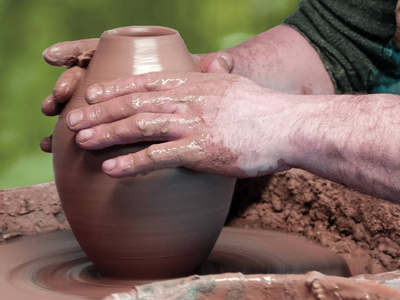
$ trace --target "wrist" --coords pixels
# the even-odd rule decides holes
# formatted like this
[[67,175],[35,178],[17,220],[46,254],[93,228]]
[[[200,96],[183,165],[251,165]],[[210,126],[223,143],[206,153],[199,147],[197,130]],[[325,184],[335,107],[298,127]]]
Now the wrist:
[[[296,150],[295,146],[290,138],[292,128],[296,122],[296,116],[297,96],[258,86],[259,88],[253,86],[251,90],[244,94],[252,96],[247,102],[247,110],[252,111],[246,119],[248,134],[241,136],[247,136],[241,143],[246,145],[244,154],[239,162],[240,168],[250,177],[258,176],[287,170],[293,167]],[[241,128],[236,129],[239,132]]]
[[313,171],[320,160],[320,154],[327,152],[322,148],[325,144],[321,141],[327,141],[329,138],[324,125],[329,117],[326,113],[327,98],[322,99],[315,95],[300,95],[296,97],[296,103],[290,108],[290,112],[288,117],[291,121],[287,123],[287,138],[288,150],[286,158],[289,165],[294,168],[298,168],[310,171]]

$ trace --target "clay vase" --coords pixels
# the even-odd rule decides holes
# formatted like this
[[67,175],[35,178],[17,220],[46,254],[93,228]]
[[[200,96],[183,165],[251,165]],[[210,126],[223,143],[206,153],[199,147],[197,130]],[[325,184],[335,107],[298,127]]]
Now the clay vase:
[[57,122],[53,136],[53,163],[56,186],[66,215],[75,236],[81,246],[102,276],[137,279],[158,279],[184,276],[194,273],[203,263],[211,251],[219,235],[228,212],[233,191],[235,180],[218,175],[201,173],[183,168],[174,168],[157,171],[144,176],[121,179],[110,178],[101,171],[102,162],[110,158],[140,150],[149,145],[141,143],[131,145],[117,146],[97,151],[85,151],[78,147],[75,140],[75,134],[66,127],[65,119],[70,110],[88,105],[83,97],[86,88],[91,84],[154,71],[196,71],[196,66],[178,32],[172,29],[161,27],[138,27],[134,26],[114,29],[104,32],[100,39],[98,47],[89,65],[86,73],[75,94],[65,107]]

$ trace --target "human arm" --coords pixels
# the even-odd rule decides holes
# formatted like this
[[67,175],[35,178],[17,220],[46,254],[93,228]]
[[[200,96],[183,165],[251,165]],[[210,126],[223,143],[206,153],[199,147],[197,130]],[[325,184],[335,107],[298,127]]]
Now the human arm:
[[[333,86],[329,76],[315,50],[299,32],[287,26],[282,25],[271,29],[233,48],[206,54],[193,54],[201,72],[216,73],[230,72],[246,77],[263,86],[292,93],[305,94],[325,94],[333,93]],[[48,116],[53,116],[59,114],[65,102],[71,97],[79,81],[83,76],[86,67],[97,46],[98,39],[89,39],[76,41],[58,43],[46,49],[43,53],[43,57],[48,64],[55,66],[64,66],[69,68],[59,77],[51,95],[42,102],[42,113]],[[41,139],[40,146],[44,152],[51,152],[51,136]]]
[[[107,93],[106,98],[97,92],[93,96],[88,89],[87,99],[92,105],[72,113],[82,112],[81,121],[69,128],[77,132],[77,142],[83,149],[98,149],[117,144],[133,143],[140,141],[159,141],[144,150],[104,162],[103,169],[108,175],[115,177],[133,176],[150,172],[160,168],[183,166],[201,171],[236,177],[253,177],[289,169],[293,167],[305,169],[315,174],[346,185],[360,191],[396,202],[400,187],[400,166],[398,162],[400,107],[398,96],[390,95],[296,95],[284,93],[262,87],[243,77],[227,74],[165,73],[159,74],[154,73],[111,82],[112,87],[122,85],[127,94],[118,96]],[[180,79],[176,85],[165,88],[157,83],[161,78]],[[126,108],[121,115],[121,105]],[[135,106],[128,106],[134,99]],[[152,83],[149,92],[148,83]],[[71,113],[68,119],[73,120]],[[88,138],[91,131],[93,136]]]
[[[333,88],[330,79],[317,53],[300,33],[290,27],[282,25],[266,31],[233,48],[206,54],[194,54],[193,56],[201,72],[212,73],[228,72],[246,77],[263,86],[292,93],[303,94],[310,94],[333,93]],[[89,39],[69,42],[62,42],[54,45],[43,51],[43,57],[47,64],[69,68],[61,75],[54,88],[52,94],[42,102],[42,113],[48,116],[58,115],[64,102],[68,101],[84,73],[85,68],[89,62],[97,47],[98,39]]]
[[233,48],[223,50],[232,56],[234,61],[232,73],[248,78],[262,86],[294,94],[330,94],[334,93],[333,85],[330,77],[315,48],[313,48],[303,35],[291,27],[284,25],[280,25],[264,32]]
[[[340,115],[351,110],[350,114],[362,118],[357,123],[362,123],[367,117],[358,113],[362,111],[363,101],[373,101],[377,95],[365,96],[365,100],[347,104],[352,105],[359,103],[359,107],[346,106],[346,101],[359,100],[358,96],[305,96],[285,94],[265,89],[275,79],[281,90],[294,93],[304,92],[305,80],[322,81],[317,87],[326,86],[318,93],[333,93],[333,88],[330,79],[317,53],[299,33],[286,26],[279,26],[256,37],[237,47],[226,50],[234,59],[232,73],[248,76],[259,85],[240,77],[229,89],[229,98],[222,95],[210,95],[208,111],[218,110],[218,117],[212,118],[212,114],[206,113],[209,118],[199,117],[202,122],[192,122],[193,126],[173,125],[176,129],[168,136],[161,134],[162,124],[178,122],[180,111],[152,111],[152,106],[148,103],[142,111],[132,111],[132,118],[126,115],[115,118],[90,120],[90,116],[94,117],[102,115],[99,111],[113,111],[111,106],[120,107],[121,98],[109,99],[116,95],[108,94],[109,98],[89,99],[90,103],[102,102],[100,110],[95,106],[89,106],[86,110],[97,109],[97,114],[85,113],[87,123],[80,127],[70,128],[78,132],[84,128],[94,127],[96,133],[90,142],[83,142],[84,131],[77,134],[78,143],[84,148],[89,149],[101,148],[114,144],[135,142],[142,139],[168,142],[153,145],[144,152],[117,159],[117,168],[111,172],[110,167],[111,162],[105,162],[104,171],[111,176],[129,176],[163,167],[180,165],[204,171],[238,177],[255,176],[298,167],[365,192],[393,200],[396,188],[390,191],[389,184],[393,189],[397,184],[382,178],[383,183],[377,184],[387,162],[384,154],[376,151],[370,146],[371,151],[363,156],[365,161],[355,153],[365,146],[364,137],[368,140],[368,136],[359,135],[360,144],[348,144],[348,149],[342,146],[344,138],[351,133],[344,131],[342,135],[333,135],[337,140],[337,146],[327,138],[330,126],[329,119],[334,113],[338,113],[337,118],[341,120]],[[132,132],[126,127],[139,122],[142,113],[147,112],[166,113],[173,118],[167,121],[158,114],[156,122],[142,120],[141,125],[136,127],[136,132]],[[221,88],[234,77],[224,78],[216,77],[212,80],[206,80],[198,90],[209,91],[208,87],[214,84]],[[347,153],[327,161],[323,159],[332,152],[327,145],[338,148]],[[297,133],[299,137],[310,137],[316,143],[311,143],[304,138],[302,142],[295,142],[292,137],[296,127],[292,123],[299,127]],[[187,107],[187,111],[200,111],[188,102],[178,106]],[[258,43],[260,42],[270,55],[260,55]],[[224,142],[214,143],[216,139],[225,139],[230,143],[229,147],[225,147]],[[177,95],[184,94],[183,87],[178,87],[173,93]],[[332,108],[331,104],[341,99],[342,106]],[[347,119],[345,128],[352,130],[354,126]],[[208,144],[201,136],[214,137]],[[138,99],[152,97],[148,94],[142,93]],[[299,151],[292,147],[297,146],[305,156],[300,158]],[[159,134],[149,136],[149,132],[158,130]],[[133,78],[123,82],[122,85],[138,79]],[[127,97],[137,97],[136,90]],[[354,165],[346,165],[345,161],[354,161]],[[311,126],[300,127],[303,121]],[[188,74],[187,80],[191,81],[193,74]],[[234,115],[235,111],[244,112],[238,116]],[[370,109],[380,112],[379,106]],[[187,120],[190,116],[182,116],[181,120]],[[113,127],[111,134],[105,128]],[[268,76],[268,72],[272,72],[268,80],[264,81]],[[316,133],[326,130],[325,135]],[[114,81],[106,84],[121,84]],[[170,147],[171,142],[176,142],[174,147]],[[211,150],[199,151],[204,147]],[[367,159],[371,159],[375,164],[371,164]],[[233,97],[237,93],[242,97]],[[103,123],[108,125],[95,127]],[[333,118],[332,124],[338,121]],[[356,169],[364,165],[360,171]],[[312,153],[318,150],[318,155]]]
[[396,95],[384,94],[372,94],[368,95],[301,96],[296,107],[296,116],[289,138],[295,150],[289,163],[292,167],[300,168],[320,176],[345,185],[364,193],[395,202],[400,204],[400,162],[400,97]]
[[[400,187],[399,174],[400,166],[398,161],[400,142],[399,135],[400,113],[400,100],[398,96],[386,94],[367,95],[319,96],[315,95],[290,97],[294,106],[287,108],[291,116],[283,117],[289,124],[294,123],[291,132],[288,136],[292,144],[297,145],[293,149],[292,159],[282,159],[289,165],[307,170],[315,174],[346,185],[363,192],[394,201],[399,202],[398,196]],[[259,36],[260,42],[265,38],[265,43],[272,41],[271,36],[277,35],[277,39],[283,42],[277,46],[276,52],[288,63],[284,67],[272,60],[270,67],[276,67],[276,71],[269,73],[274,76],[278,75],[275,86],[261,80],[269,75],[256,76],[267,69],[262,61],[249,62],[249,65],[245,64],[246,59],[244,53],[248,52],[248,57],[255,57],[250,53],[257,53],[257,43],[248,47],[238,46],[237,50],[246,49],[243,53],[244,59],[234,59],[237,69],[232,72],[242,74],[265,86],[275,88],[279,87],[283,91],[301,94],[333,94],[333,84],[317,53],[304,38],[296,31],[285,26],[280,26]],[[303,90],[308,84],[303,80],[309,80],[309,86],[319,89]],[[282,80],[286,74],[290,74],[290,80]],[[287,71],[279,74],[280,67]],[[260,67],[262,71],[250,73]],[[269,59],[260,55],[258,59]],[[244,66],[239,66],[237,62],[242,62]],[[272,82],[274,78],[270,78],[268,82]]]

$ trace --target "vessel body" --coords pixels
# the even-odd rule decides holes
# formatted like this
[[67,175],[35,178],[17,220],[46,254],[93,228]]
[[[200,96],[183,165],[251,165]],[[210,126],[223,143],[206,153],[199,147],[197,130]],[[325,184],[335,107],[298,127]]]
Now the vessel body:
[[126,278],[151,279],[169,278],[183,276],[196,272],[211,251],[219,235],[228,212],[233,191],[235,180],[214,174],[208,174],[182,168],[163,169],[146,175],[120,179],[112,178],[104,174],[101,169],[102,162],[110,158],[138,151],[149,145],[145,143],[109,147],[102,150],[89,151],[81,149],[76,143],[75,134],[67,128],[65,120],[69,111],[88,105],[83,96],[88,86],[95,83],[151,72],[166,71],[196,71],[196,67],[179,33],[171,29],[162,27],[138,27],[134,26],[114,29],[106,32],[101,36],[98,47],[81,82],[72,98],[64,108],[57,122],[53,136],[53,164],[56,186],[66,215],[74,234],[82,248],[103,276]]

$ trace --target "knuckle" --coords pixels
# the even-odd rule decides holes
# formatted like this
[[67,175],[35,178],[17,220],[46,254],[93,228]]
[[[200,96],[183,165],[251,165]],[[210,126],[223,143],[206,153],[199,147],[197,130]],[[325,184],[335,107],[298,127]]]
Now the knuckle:
[[171,125],[171,120],[161,115],[156,118],[154,122],[157,124],[157,127],[160,134],[166,134],[169,132]]
[[109,88],[111,93],[115,96],[119,96],[120,95],[120,91],[119,80],[121,79],[116,79],[110,82],[110,88]]
[[133,113],[137,111],[140,107],[140,99],[135,95],[129,95],[129,96],[122,99],[122,103],[121,107],[127,109],[127,113]]
[[54,99],[56,102],[60,103],[64,102],[69,95],[70,85],[65,83],[64,81],[62,82],[57,82],[56,86],[54,88],[53,93]]
[[141,86],[142,85],[144,90],[147,91],[155,91],[159,89],[159,80],[156,80],[154,77],[154,73],[145,73],[147,74],[143,74],[139,79],[140,79]]
[[112,124],[106,124],[102,129],[102,141],[107,143],[107,144],[114,140],[115,140],[119,137],[119,133],[116,131],[116,127]]
[[158,90],[154,90],[151,94],[152,101],[151,102],[155,104],[159,103],[159,102],[164,100],[166,98],[164,92]]
[[89,114],[89,118],[93,121],[95,121],[98,125],[102,119],[103,113],[102,109],[100,105],[94,105],[89,107],[91,107],[91,109]]
[[140,134],[145,137],[149,137],[155,135],[159,136],[166,135],[167,135],[170,130],[171,124],[171,120],[162,115],[158,115],[150,120],[144,119],[143,118],[135,120],[134,125],[136,129],[139,133]]
[[157,164],[160,160],[160,155],[162,151],[159,149],[158,148],[156,144],[153,144],[146,148],[145,154],[146,156],[152,163]]
[[154,133],[152,129],[151,131],[151,123],[148,121],[142,118],[138,118],[140,119],[135,119],[132,123],[133,130],[135,130],[142,136],[146,137],[150,136]]
[[125,159],[125,163],[124,170],[133,170],[135,167],[135,154],[128,154]]

